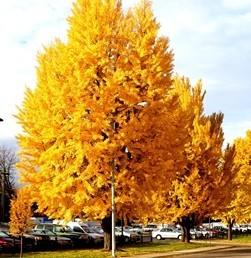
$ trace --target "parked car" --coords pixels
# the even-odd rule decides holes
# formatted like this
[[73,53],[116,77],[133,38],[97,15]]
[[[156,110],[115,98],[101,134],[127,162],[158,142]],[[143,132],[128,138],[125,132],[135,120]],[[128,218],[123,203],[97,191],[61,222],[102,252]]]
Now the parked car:
[[97,243],[102,243],[104,240],[104,235],[100,230],[98,233],[98,229],[94,227],[89,227],[87,224],[78,222],[70,222],[66,225],[68,226],[75,232],[85,234],[87,235],[88,241],[90,243],[99,244]]
[[141,237],[139,233],[131,231],[130,231],[127,229],[123,229],[123,230],[122,232],[122,227],[115,227],[115,235],[117,238],[118,239],[123,238],[124,242],[135,242],[140,241]]
[[35,237],[36,241],[36,247],[41,248],[68,247],[70,247],[74,245],[74,243],[70,237],[62,236],[58,235],[54,232],[50,230],[46,229],[42,230],[38,230],[34,229],[31,234]]
[[88,241],[88,234],[87,234],[83,232],[73,232],[73,230],[68,226],[60,225],[49,223],[42,223],[35,226],[34,229],[36,232],[41,231],[45,231],[45,233],[49,233],[47,232],[50,231],[54,233],[57,237],[63,237],[71,239],[73,245],[77,245],[86,244]]
[[172,228],[161,228],[161,229],[154,231],[152,231],[152,237],[158,239],[158,240],[170,238],[177,239],[181,239],[182,235],[182,232],[179,230]]
[[224,238],[225,234],[226,236],[227,234],[228,229],[224,227],[220,226],[214,226],[212,230],[215,232],[215,236],[218,237]]
[[236,233],[241,232],[241,229],[239,225],[235,224],[232,226],[232,231]]
[[92,228],[96,233],[100,233],[98,234],[104,235],[104,232],[101,226],[93,226]]
[[191,228],[193,229],[190,229],[190,235],[192,239],[199,239],[203,237],[203,232],[202,234],[201,230],[195,228]]
[[15,238],[10,236],[10,235],[3,231],[0,231],[0,251],[11,251],[15,250],[20,247],[20,242],[21,244],[20,240],[19,240]]
[[12,242],[8,241],[6,238],[0,237],[0,251],[3,251],[4,252],[13,250],[13,246]]
[[143,231],[153,231],[158,230],[158,226],[155,224],[150,224],[146,225],[144,228],[143,226]]
[[240,223],[239,228],[242,233],[247,233],[250,229],[250,228],[248,224],[241,224]]
[[201,231],[201,232],[203,236],[203,238],[213,238],[217,236],[218,235],[218,231],[213,229],[206,228],[202,228]]
[[134,232],[139,234],[143,232],[143,231],[142,227],[141,229],[132,227],[133,226],[123,226],[123,230],[125,231]]
[[143,231],[143,226],[139,224],[133,224],[131,227],[131,231],[138,232],[139,233],[143,233],[144,229]]

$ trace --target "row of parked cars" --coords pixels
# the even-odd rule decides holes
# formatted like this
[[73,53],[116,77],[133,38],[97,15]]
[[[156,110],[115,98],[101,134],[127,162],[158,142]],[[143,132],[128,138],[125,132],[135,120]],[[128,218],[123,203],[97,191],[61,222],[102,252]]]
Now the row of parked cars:
[[[227,234],[228,230],[226,226],[211,226],[213,227],[206,225],[208,226],[201,226],[194,228],[190,229],[190,237],[193,239],[199,239],[218,238],[224,238]],[[182,231],[180,227],[172,226],[163,227],[159,228],[156,225],[151,227],[152,237],[157,239],[159,239],[157,240],[170,238],[171,239],[181,239],[182,237]],[[233,228],[233,232],[239,234],[251,233],[251,225],[246,224],[248,225],[242,225],[234,226]],[[149,227],[148,230],[150,230]]]
[[232,230],[235,232],[244,233],[251,233],[251,224],[241,224],[239,225],[234,225]]
[[[152,238],[155,238],[159,240],[162,239],[168,239],[166,238],[175,239],[181,239],[182,237],[182,232],[181,227],[173,225],[165,225],[149,224],[145,226],[136,225],[138,226],[129,227],[127,228],[131,231],[136,231],[141,233],[144,232],[150,232],[152,236]],[[192,239],[198,239],[205,238],[214,237],[219,234],[220,230],[220,229],[204,227],[196,227],[198,228],[193,228],[190,230],[190,234]]]
[[[38,223],[23,237],[24,241],[24,249],[31,250],[52,249],[66,247],[64,248],[83,247],[98,246],[98,245],[102,246],[104,239],[104,233],[100,224],[89,225],[81,222],[70,222],[66,225],[63,225],[51,223]],[[182,239],[182,229],[173,225],[164,225],[150,224],[146,226],[135,224],[134,225],[121,227],[115,227],[116,242],[123,241],[124,243],[135,242],[145,242],[152,241],[152,239]],[[220,237],[224,237],[227,233],[227,228],[220,226],[199,226],[201,227],[194,228],[190,230],[191,239],[196,239]],[[8,233],[8,227],[2,228],[0,226],[0,251],[14,251],[19,249],[21,244],[20,238],[13,236]],[[251,229],[250,225],[242,226],[237,229],[242,232],[251,232]]]
[[[200,227],[196,227],[198,228],[194,228],[190,229],[190,237],[193,239],[206,239],[211,238],[222,237],[227,234],[227,230],[222,228],[212,228]],[[183,233],[180,227],[165,227],[160,229],[154,230],[152,232],[152,237],[158,239],[158,240],[163,239],[169,239],[167,238],[174,239],[181,239]]]
[[[64,247],[68,248],[75,247],[81,247],[88,246],[96,244],[101,244],[104,238],[103,233],[99,232],[99,229],[94,227],[89,227],[85,225],[80,226],[79,224],[68,226],[70,225],[59,225],[51,223],[41,223],[37,224],[23,236],[24,245],[24,249],[32,250],[37,249],[51,249],[60,247],[60,248]],[[21,243],[20,238],[16,237],[12,235],[8,232],[8,227],[0,229],[0,251],[14,251],[20,248]]]
[[[98,224],[91,226],[87,224],[78,222],[70,222],[66,225],[63,225],[51,223],[41,223],[37,224],[28,232],[23,236],[24,245],[24,249],[29,250],[53,249],[58,248],[62,248],[87,247],[94,246],[103,245],[104,237],[104,233],[100,225]],[[21,243],[20,238],[10,235],[8,231],[8,227],[0,229],[0,251],[15,251],[19,249]],[[140,232],[136,230],[132,230],[128,227],[120,228],[122,227],[115,227],[115,233],[117,241],[122,241],[126,243],[131,242],[136,242],[141,240],[142,236]]]

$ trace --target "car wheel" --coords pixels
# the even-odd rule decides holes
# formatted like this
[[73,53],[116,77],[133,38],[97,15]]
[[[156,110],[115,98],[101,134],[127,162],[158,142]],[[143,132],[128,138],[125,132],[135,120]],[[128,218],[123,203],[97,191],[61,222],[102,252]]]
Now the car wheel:
[[129,243],[129,239],[130,241],[129,237],[125,237],[124,240],[125,243]]
[[161,240],[162,239],[161,235],[157,235],[156,238],[156,239]]
[[179,235],[178,238],[180,241],[182,239],[182,235]]

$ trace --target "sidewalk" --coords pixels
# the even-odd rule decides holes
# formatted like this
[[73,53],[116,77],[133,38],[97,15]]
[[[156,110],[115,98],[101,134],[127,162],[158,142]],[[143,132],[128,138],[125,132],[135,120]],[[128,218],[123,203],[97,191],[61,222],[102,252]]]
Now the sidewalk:
[[127,257],[125,258],[158,258],[171,256],[175,255],[190,254],[194,253],[205,252],[209,251],[222,249],[229,248],[229,245],[217,245],[219,246],[205,247],[198,248],[186,250],[174,251],[172,251],[164,253],[155,253],[140,255],[133,256]]
[[231,246],[251,246],[251,243],[239,243],[228,241],[230,242],[226,241],[223,240],[222,242],[218,241],[197,241],[197,240],[193,242],[199,242],[204,243],[211,244],[214,246],[196,248],[194,249],[183,250],[177,251],[171,251],[164,253],[152,253],[148,254],[138,255],[127,257],[125,258],[158,258],[171,256],[176,255],[188,254],[204,252],[210,251],[223,249],[228,248]]

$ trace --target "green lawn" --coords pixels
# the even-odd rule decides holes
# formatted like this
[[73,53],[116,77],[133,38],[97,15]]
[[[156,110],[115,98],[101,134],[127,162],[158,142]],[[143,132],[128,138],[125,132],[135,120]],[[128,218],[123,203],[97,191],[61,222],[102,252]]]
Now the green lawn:
[[251,245],[251,235],[246,235],[248,236],[239,236],[235,237],[234,235],[232,242],[237,243],[250,243]]
[[211,242],[217,244],[234,244],[232,245],[237,244],[250,244],[251,246],[251,235],[240,235],[238,236],[234,235],[232,240],[231,241],[226,239],[227,238],[221,239],[217,239],[205,240],[199,241],[202,242],[209,243]]
[[[117,251],[117,257],[127,257],[139,254],[154,253],[161,253],[165,252],[196,248],[201,247],[209,246],[209,244],[199,243],[192,243],[188,244],[179,242],[165,242],[161,243],[151,243],[139,244],[126,247],[122,248]],[[74,250],[64,251],[66,250],[49,252],[47,251],[41,252],[25,253],[23,257],[32,258],[84,258],[107,258],[111,257],[111,252],[108,252],[101,249],[91,249],[87,250]],[[6,255],[2,254],[0,257],[11,258],[16,258],[20,256],[17,254],[12,254]]]

